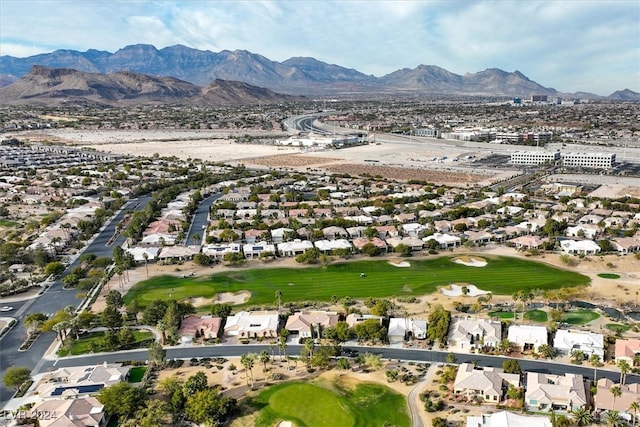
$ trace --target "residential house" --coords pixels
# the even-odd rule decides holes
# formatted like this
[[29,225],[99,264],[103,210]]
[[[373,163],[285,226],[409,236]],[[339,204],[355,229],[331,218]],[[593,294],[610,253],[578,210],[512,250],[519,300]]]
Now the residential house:
[[586,331],[578,331],[572,330],[560,329],[556,331],[553,345],[560,354],[570,355],[573,350],[581,350],[588,358],[591,354],[595,354],[604,359],[604,338],[602,334],[598,334]]
[[277,249],[280,256],[293,257],[302,254],[308,250],[313,248],[314,246],[312,242],[307,240],[294,239],[296,240],[281,243],[277,244]]
[[176,244],[176,237],[170,234],[160,233],[154,233],[144,237],[140,242],[140,245],[157,246],[166,246],[166,245],[170,246]]
[[381,316],[378,316],[367,314],[350,313],[346,318],[346,322],[349,327],[353,327],[357,324],[364,321],[373,319],[381,323],[383,319]]
[[414,222],[410,223],[402,224],[400,227],[404,236],[418,237],[421,233],[427,230],[427,226],[417,223]]
[[550,417],[540,416],[535,416],[523,415],[507,411],[501,411],[490,414],[482,414],[478,416],[467,416],[466,427],[553,427]]
[[298,338],[321,338],[323,330],[329,327],[334,327],[340,318],[336,312],[316,311],[304,311],[302,312],[297,312],[288,317],[285,327],[291,334],[300,336]]
[[401,244],[408,246],[412,251],[417,251],[422,250],[424,246],[424,242],[420,239],[416,237],[405,237],[401,238],[397,237],[390,237],[385,239],[387,244],[392,247],[395,248]]
[[348,237],[348,234],[344,227],[330,226],[322,229],[322,232],[325,239],[330,240],[342,239]]
[[567,239],[569,240],[563,240],[560,242],[560,246],[563,252],[570,254],[577,255],[594,255],[600,253],[601,249],[598,244],[591,240],[583,240],[577,241]]
[[611,239],[611,243],[614,249],[621,255],[627,255],[627,254],[640,252],[640,240],[633,237],[619,237]]
[[574,411],[580,408],[587,408],[589,403],[584,380],[582,375],[568,373],[562,376],[532,372],[527,372],[526,377],[525,407],[528,411],[541,412],[561,411],[565,412]]
[[369,239],[365,237],[355,238],[352,242],[353,246],[359,251],[362,251],[362,249],[366,244],[370,243],[377,247],[382,253],[386,253],[388,249],[386,242],[381,239],[377,237],[372,237],[374,238]]
[[49,373],[45,374],[40,382],[35,388],[35,392],[39,398],[46,399],[74,398],[78,396],[93,394],[105,387],[124,381],[128,378],[130,367],[118,363],[108,364],[106,363],[93,366],[80,366],[61,368]]
[[107,425],[107,416],[104,410],[104,405],[91,395],[74,399],[60,399],[46,400],[30,408],[27,412],[30,414],[42,414],[42,416],[36,416],[39,427],[102,427]]
[[160,252],[158,255],[158,260],[166,260],[170,259],[179,260],[191,260],[194,256],[200,252],[200,246],[166,246],[162,247]]
[[273,243],[277,244],[281,243],[285,240],[285,236],[294,232],[294,230],[290,228],[279,228],[271,230],[271,235]]
[[348,240],[344,239],[337,239],[333,240],[318,240],[313,243],[315,247],[319,250],[324,253],[332,253],[334,250],[343,249],[350,251],[353,249],[352,244]]
[[221,318],[217,317],[189,315],[182,319],[180,326],[179,332],[178,332],[181,337],[183,342],[191,342],[197,336],[207,339],[217,338],[218,337],[221,324]]
[[162,248],[158,247],[148,247],[134,246],[136,247],[124,248],[124,251],[130,254],[133,258],[136,263],[142,263],[150,261],[155,263]]
[[591,239],[595,239],[601,231],[600,227],[596,225],[585,223],[587,224],[579,224],[575,226],[571,226],[567,227],[566,232],[566,236],[571,237],[577,237]]
[[274,338],[278,336],[278,324],[279,320],[277,311],[248,312],[242,311],[231,316],[227,317],[224,331],[225,335],[238,337],[240,339],[262,338],[265,337]]
[[489,347],[497,347],[501,339],[501,323],[495,320],[483,319],[453,317],[451,323],[448,339],[449,347],[457,350],[468,351],[474,348]]
[[[596,393],[594,397],[594,409],[597,411],[617,411],[622,414],[626,414],[630,415],[633,413],[629,409],[632,402],[640,402],[640,384],[636,383],[628,384],[620,384],[615,382],[608,378],[600,378],[597,382]],[[619,396],[615,397],[611,391],[612,387],[619,387],[621,392]]]
[[503,369],[490,367],[476,367],[472,364],[468,363],[461,363],[458,369],[453,388],[455,395],[463,395],[469,398],[479,398],[485,403],[500,404],[503,400],[509,385],[516,387],[520,387],[520,374],[505,374]]
[[218,244],[208,244],[202,247],[202,253],[208,256],[212,257],[216,259],[222,259],[228,253],[240,254],[242,246],[238,243],[222,243]]
[[275,256],[276,252],[276,247],[274,244],[270,244],[265,241],[254,243],[248,243],[243,246],[243,252],[246,258],[250,259],[259,258],[261,254],[266,253]]
[[450,234],[435,233],[422,239],[428,244],[429,240],[435,240],[439,244],[441,249],[446,249],[460,247],[461,245],[461,238]]
[[541,247],[544,241],[541,237],[533,235],[528,235],[524,236],[520,236],[509,240],[507,242],[514,245],[516,249],[520,250],[537,249]]
[[493,234],[485,230],[479,231],[468,230],[463,233],[467,240],[477,245],[484,245],[490,243],[493,237]]
[[634,366],[636,357],[640,356],[640,339],[632,338],[628,339],[616,339],[614,353],[615,361],[617,362],[621,360],[624,360],[628,362],[630,366]]
[[543,326],[525,325],[511,325],[508,329],[508,341],[518,347],[522,351],[524,352],[532,350],[536,352],[538,351],[540,346],[548,344],[548,332],[547,328]]
[[408,318],[390,318],[388,330],[388,339],[391,344],[401,343],[407,340],[413,339],[413,338],[422,340],[426,338],[427,326],[427,322],[424,320],[420,320]]

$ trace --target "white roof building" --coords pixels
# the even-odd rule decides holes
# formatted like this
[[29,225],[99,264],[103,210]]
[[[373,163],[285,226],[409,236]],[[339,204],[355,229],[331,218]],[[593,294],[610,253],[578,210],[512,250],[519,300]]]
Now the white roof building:
[[513,325],[508,328],[508,341],[519,347],[522,351],[531,350],[538,351],[539,347],[544,344],[548,344],[548,333],[547,328],[543,326],[525,325]]
[[422,339],[426,339],[427,325],[426,320],[419,320],[407,318],[390,318],[388,330],[388,336],[390,343],[398,343],[410,338]]
[[435,233],[422,239],[428,243],[429,240],[433,240],[437,241],[442,249],[453,248],[461,246],[461,238],[456,236],[447,234],[439,233]]
[[352,250],[352,245],[348,240],[344,239],[338,239],[334,240],[320,240],[313,242],[314,246],[322,252],[330,252],[337,249],[343,249]]
[[223,243],[221,244],[209,244],[202,247],[202,253],[208,256],[212,256],[218,259],[223,258],[225,254],[230,253],[234,253],[239,254],[241,251],[241,245],[238,243]]
[[251,244],[245,244],[243,247],[243,251],[246,258],[255,258],[259,257],[263,253],[270,253],[274,255],[276,254],[276,249],[274,244],[270,244],[265,241],[261,241],[263,242],[259,242]]
[[506,411],[502,411],[491,414],[482,414],[479,416],[468,416],[467,419],[466,427],[552,427],[552,423],[549,417],[537,416],[527,416]]
[[227,317],[225,328],[225,335],[230,336],[236,336],[242,338],[276,337],[279,319],[277,311],[247,312],[242,311],[234,315]]
[[308,240],[303,240],[295,239],[297,240],[280,243],[277,244],[278,253],[282,256],[288,256],[290,257],[302,254],[308,250],[314,247],[312,242]]
[[568,373],[563,376],[531,372],[527,372],[527,376],[525,398],[525,407],[529,410],[539,412],[539,411],[550,412],[553,410],[560,411],[570,411],[575,410],[581,407],[585,407],[588,403],[585,385],[582,375]]
[[484,346],[493,347],[497,347],[501,339],[501,324],[499,321],[482,319],[453,318],[450,326],[448,342],[450,347],[460,350],[467,351],[473,348],[479,348]]
[[572,240],[562,240],[560,243],[561,249],[565,252],[569,254],[584,255],[591,255],[599,253],[601,249],[598,244],[593,241],[589,240],[582,240],[578,241]]
[[553,345],[560,353],[569,354],[575,350],[581,350],[587,357],[593,354],[597,354],[604,360],[604,339],[603,335],[590,332],[560,329],[556,331]]

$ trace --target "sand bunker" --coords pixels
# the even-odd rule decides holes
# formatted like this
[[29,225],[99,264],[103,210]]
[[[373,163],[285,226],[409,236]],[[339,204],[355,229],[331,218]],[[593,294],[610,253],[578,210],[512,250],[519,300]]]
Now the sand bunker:
[[395,267],[399,267],[403,268],[410,267],[410,263],[406,261],[398,262],[388,261],[388,264],[393,266]]
[[481,258],[471,257],[464,256],[466,257],[458,257],[453,259],[454,264],[455,263],[460,264],[467,266],[476,267],[484,267],[488,264],[487,263],[484,259]]
[[226,303],[234,305],[242,304],[248,301],[251,296],[250,292],[246,291],[239,291],[241,292],[233,293],[229,292],[219,293],[214,297],[214,301],[216,301],[219,303]]
[[278,423],[277,427],[292,427],[295,425],[290,421],[282,421]]
[[443,295],[451,297],[455,297],[464,295],[462,290],[463,286],[465,286],[468,290],[467,296],[476,296],[488,294],[491,292],[479,289],[474,285],[461,285],[451,284],[448,289],[446,288],[440,288],[440,291]]

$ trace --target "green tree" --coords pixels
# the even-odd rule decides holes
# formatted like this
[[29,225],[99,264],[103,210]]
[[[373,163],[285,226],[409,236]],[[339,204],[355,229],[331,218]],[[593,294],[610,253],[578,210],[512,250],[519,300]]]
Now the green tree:
[[203,424],[209,427],[219,426],[236,410],[237,402],[235,399],[224,397],[215,389],[207,389],[198,392],[186,400],[185,411],[187,417],[194,422]]
[[594,377],[593,382],[596,383],[597,381],[597,368],[603,366],[603,365],[601,361],[601,357],[597,354],[593,353],[594,354],[591,354],[588,360],[588,362],[593,368],[594,366]]
[[107,305],[111,305],[116,308],[118,309],[122,307],[123,305],[123,300],[122,295],[119,291],[115,290],[110,290],[105,296],[105,302]]
[[522,369],[518,361],[513,359],[508,359],[503,362],[503,369],[505,373],[516,374],[520,374],[522,373]]
[[538,351],[544,358],[551,359],[555,357],[556,356],[556,352],[555,348],[547,344],[543,344],[539,346]]
[[594,421],[593,417],[589,411],[584,407],[579,407],[571,412],[571,416],[573,419],[576,425],[580,426],[584,426],[589,425]]
[[438,304],[433,306],[428,318],[427,337],[431,342],[437,341],[442,347],[446,342],[448,332],[451,318],[451,314],[443,306]]
[[203,371],[199,371],[195,374],[190,376],[185,382],[183,388],[183,393],[187,401],[195,394],[208,388],[208,380],[206,375]]
[[615,408],[616,399],[621,396],[622,392],[622,390],[620,386],[615,386],[611,387],[610,391],[613,397],[613,402],[612,407]]
[[256,357],[257,356],[253,353],[242,354],[240,361],[245,369],[245,375],[247,379],[247,383],[253,388],[253,374],[252,370],[254,366]]
[[627,374],[631,371],[631,367],[628,361],[627,361],[623,359],[617,362],[617,366],[620,371],[620,383],[625,386],[626,378]]
[[11,388],[18,389],[21,385],[27,381],[31,380],[31,372],[29,368],[23,367],[8,367],[3,377],[3,382],[6,387]]
[[394,252],[398,254],[403,257],[407,257],[411,255],[411,249],[408,245],[404,244],[399,244],[394,248]]
[[95,397],[104,405],[105,412],[125,419],[134,415],[142,405],[144,398],[144,392],[141,388],[133,386],[127,382],[120,382],[110,386],[100,389]]
[[121,314],[115,306],[111,305],[107,305],[104,309],[100,316],[101,325],[113,331],[123,325],[123,319]]
[[130,419],[119,425],[122,427],[156,427],[166,424],[169,407],[166,403],[158,399],[147,399],[144,407],[137,411],[134,419]]
[[46,265],[46,266],[44,270],[45,275],[50,276],[50,275],[57,276],[58,276],[64,272],[65,268],[64,264],[61,264],[63,263],[57,261],[53,261]]
[[148,355],[149,359],[154,363],[159,364],[163,363],[166,359],[166,351],[158,341],[153,341],[148,348]]
[[572,363],[577,364],[581,364],[584,360],[585,356],[583,351],[579,350],[576,349],[571,352],[571,357]]

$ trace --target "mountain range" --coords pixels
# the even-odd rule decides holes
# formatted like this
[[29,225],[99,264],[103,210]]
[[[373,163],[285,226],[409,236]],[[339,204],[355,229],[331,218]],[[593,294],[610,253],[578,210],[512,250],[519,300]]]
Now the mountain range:
[[[91,49],[85,52],[63,50],[22,58],[0,55],[0,86],[8,84],[28,74],[34,65],[55,68],[73,69],[84,73],[105,74],[124,72],[138,73],[163,79],[169,77],[199,86],[206,87],[217,80],[236,81],[290,95],[352,95],[408,93],[417,95],[482,96],[515,96],[526,97],[533,95],[561,96],[566,94],[533,81],[518,71],[508,72],[494,68],[475,73],[459,75],[433,65],[421,65],[413,69],[401,69],[381,77],[367,75],[356,70],[322,62],[314,58],[294,57],[282,62],[273,61],[263,56],[243,50],[213,52],[194,49],[180,45],[157,49],[153,45],[138,44],[125,47],[113,53]],[[619,99],[640,100],[640,94],[627,90],[614,93]],[[581,93],[581,97],[602,98],[594,94]]]
[[70,105],[94,105],[161,104],[235,105],[246,104],[269,104],[300,100],[300,97],[279,94],[269,89],[253,86],[242,82],[217,79],[210,84],[202,87],[171,77],[159,77],[125,71],[105,74],[82,72],[74,69],[62,68],[51,68],[35,65],[25,76],[7,86],[0,88],[0,104],[9,104]]

